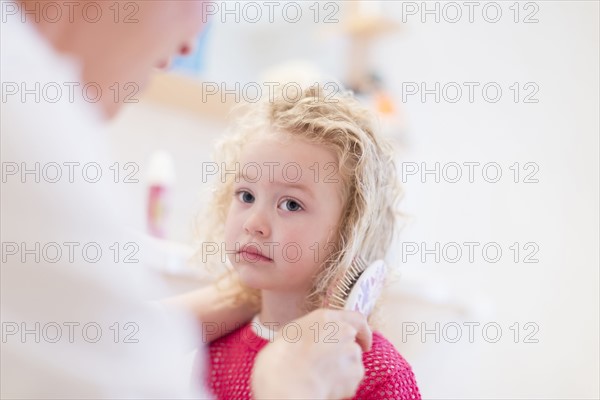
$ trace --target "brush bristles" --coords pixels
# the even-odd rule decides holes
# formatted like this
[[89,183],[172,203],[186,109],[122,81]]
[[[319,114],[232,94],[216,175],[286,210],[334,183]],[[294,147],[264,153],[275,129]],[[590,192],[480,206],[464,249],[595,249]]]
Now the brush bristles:
[[337,309],[343,309],[347,299],[354,285],[367,266],[364,260],[360,257],[355,257],[352,263],[335,285],[329,300],[329,307]]

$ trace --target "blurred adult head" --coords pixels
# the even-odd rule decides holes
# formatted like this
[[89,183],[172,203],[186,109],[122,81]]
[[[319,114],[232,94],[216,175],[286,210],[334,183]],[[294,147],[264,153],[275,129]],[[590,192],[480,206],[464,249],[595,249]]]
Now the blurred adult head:
[[[172,56],[190,52],[196,37],[203,25],[203,11],[206,2],[198,0],[128,1],[115,2],[83,0],[76,2],[53,2],[52,8],[43,0],[21,0],[15,4],[18,16],[35,25],[37,29],[59,53],[71,56],[81,67],[81,83],[93,82],[100,85],[104,93],[111,93],[111,95],[103,95],[98,103],[107,117],[113,116],[123,104],[123,97],[128,93],[143,89],[153,69],[167,65]],[[121,94],[116,100],[114,94],[116,82]],[[128,85],[128,90],[123,89]]]

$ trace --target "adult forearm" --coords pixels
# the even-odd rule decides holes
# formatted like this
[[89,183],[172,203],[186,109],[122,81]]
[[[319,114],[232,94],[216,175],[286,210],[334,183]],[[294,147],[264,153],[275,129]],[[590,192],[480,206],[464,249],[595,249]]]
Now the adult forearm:
[[203,342],[210,342],[219,338],[250,320],[258,311],[258,306],[250,303],[240,301],[240,287],[233,278],[221,279],[217,284],[212,284],[185,294],[170,298],[163,301],[167,305],[174,306],[192,314],[201,325]]

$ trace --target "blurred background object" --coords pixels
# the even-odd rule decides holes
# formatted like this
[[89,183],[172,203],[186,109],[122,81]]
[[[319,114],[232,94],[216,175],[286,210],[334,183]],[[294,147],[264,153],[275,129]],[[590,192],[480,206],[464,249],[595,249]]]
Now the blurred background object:
[[[348,85],[379,116],[382,130],[396,145],[398,168],[406,193],[402,206],[408,223],[386,260],[399,271],[384,297],[381,328],[413,367],[424,398],[464,399],[529,398],[599,398],[599,110],[599,2],[484,2],[469,6],[453,2],[279,2],[270,22],[265,7],[261,18],[216,12],[189,61],[177,61],[172,72],[157,73],[148,92],[122,114],[111,129],[116,157],[123,163],[134,162],[147,172],[151,153],[162,150],[172,155],[177,182],[173,187],[164,253],[157,265],[175,293],[206,283],[211,277],[187,264],[197,213],[208,198],[206,166],[214,143],[226,128],[230,111],[238,104],[269,94],[267,82],[294,80]],[[144,227],[147,192],[143,184],[125,186],[135,206],[131,216]],[[288,4],[290,11],[300,7],[302,19],[282,18],[281,10]],[[500,178],[484,173],[483,166],[500,167]],[[244,3],[238,3],[238,14],[243,14]]]
[[147,205],[147,224],[148,234],[157,238],[163,239],[167,239],[167,227],[171,209],[171,192],[175,183],[175,172],[173,162],[173,157],[168,153],[164,151],[157,151],[151,155],[147,171],[148,200]]

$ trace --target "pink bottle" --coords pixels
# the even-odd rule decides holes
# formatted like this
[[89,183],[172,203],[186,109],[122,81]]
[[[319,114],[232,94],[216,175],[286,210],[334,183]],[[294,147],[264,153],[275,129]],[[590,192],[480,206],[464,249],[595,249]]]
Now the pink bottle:
[[171,193],[172,187],[175,181],[175,171],[173,159],[171,155],[165,151],[157,151],[152,156],[150,160],[147,177],[148,192],[147,215],[147,225],[148,233],[153,236],[162,239],[166,239],[167,235],[167,229],[171,204]]

